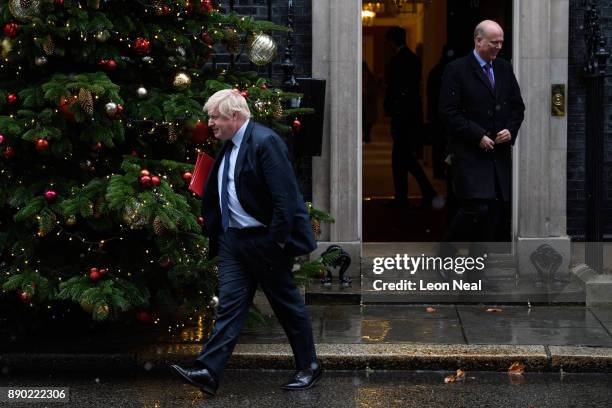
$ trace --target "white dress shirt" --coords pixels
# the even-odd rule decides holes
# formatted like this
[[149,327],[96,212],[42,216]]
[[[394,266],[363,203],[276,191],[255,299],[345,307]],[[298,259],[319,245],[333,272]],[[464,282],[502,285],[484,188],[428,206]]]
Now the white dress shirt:
[[[228,207],[229,211],[229,227],[238,228],[260,227],[265,225],[259,222],[245,211],[238,200],[235,184],[235,167],[237,158],[240,148],[249,120],[246,121],[231,139],[233,146],[229,157],[228,182],[227,188],[228,188],[229,203]],[[218,175],[218,186],[220,209],[222,204],[221,196],[224,164],[225,156],[220,163]]]

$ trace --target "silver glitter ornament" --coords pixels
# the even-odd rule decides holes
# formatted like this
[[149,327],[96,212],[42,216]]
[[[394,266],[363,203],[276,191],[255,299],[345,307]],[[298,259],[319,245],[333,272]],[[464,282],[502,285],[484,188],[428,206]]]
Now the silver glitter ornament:
[[40,9],[40,0],[9,0],[9,11],[16,19],[21,20],[26,20],[30,19],[34,16],[39,13]]
[[249,59],[256,65],[267,65],[275,58],[277,51],[277,45],[274,39],[269,35],[261,33],[255,36],[251,42],[249,48]]
[[187,89],[191,84],[191,77],[187,74],[183,72],[180,72],[175,75],[173,82],[173,86],[178,89],[181,90]]

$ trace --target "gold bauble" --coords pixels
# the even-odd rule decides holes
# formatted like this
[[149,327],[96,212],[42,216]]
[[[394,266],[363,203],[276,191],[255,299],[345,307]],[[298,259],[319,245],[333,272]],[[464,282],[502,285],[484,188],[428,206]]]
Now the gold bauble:
[[261,33],[256,35],[250,43],[249,52],[249,59],[256,65],[267,65],[275,58],[277,51],[277,45],[274,39],[269,35]]
[[77,221],[76,217],[73,214],[66,219],[66,225],[71,226],[72,226],[76,225]]
[[7,38],[6,38],[2,40],[1,45],[2,50],[1,52],[2,58],[7,58],[12,50],[13,47],[11,42],[12,41]]
[[22,20],[27,20],[31,18],[35,15],[39,13],[40,9],[40,0],[9,0],[9,10],[12,15],[17,19]]
[[181,90],[188,89],[191,84],[192,81],[190,76],[187,73],[181,72],[175,75],[173,82],[173,86],[178,89]]

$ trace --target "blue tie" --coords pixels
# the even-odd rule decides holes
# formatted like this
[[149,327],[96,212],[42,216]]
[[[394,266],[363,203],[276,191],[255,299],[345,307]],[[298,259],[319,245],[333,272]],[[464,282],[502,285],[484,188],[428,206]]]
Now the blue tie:
[[485,71],[490,83],[491,83],[492,88],[495,88],[495,80],[493,74],[492,68],[492,64],[490,63],[486,63],[484,67]]
[[230,157],[233,147],[233,143],[230,139],[226,143],[226,149],[224,155],[224,162],[222,178],[221,199],[221,216],[223,231],[227,231],[229,227],[229,204],[228,181],[228,175],[229,171]]

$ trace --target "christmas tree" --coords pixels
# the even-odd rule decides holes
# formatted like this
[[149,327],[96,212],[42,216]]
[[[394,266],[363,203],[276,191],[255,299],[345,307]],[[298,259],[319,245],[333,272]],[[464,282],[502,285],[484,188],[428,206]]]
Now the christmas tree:
[[[211,0],[10,0],[0,5],[0,18],[4,35],[1,45],[0,84],[0,301],[18,298],[28,307],[53,314],[57,304],[76,303],[96,320],[111,319],[131,313],[144,321],[151,320],[158,308],[171,307],[187,314],[207,306],[214,296],[215,266],[207,257],[207,240],[203,232],[199,198],[188,190],[195,159],[200,150],[214,155],[220,146],[208,131],[202,105],[211,94],[223,88],[238,88],[248,100],[255,119],[283,132],[292,129],[284,124],[288,115],[291,121],[300,110],[283,110],[283,102],[296,95],[280,92],[252,73],[233,72],[231,65],[220,70],[209,60],[218,48],[234,56],[243,53],[256,65],[265,65],[275,57],[276,45],[268,33],[285,28],[220,10]],[[292,128],[299,131],[299,120]]]

